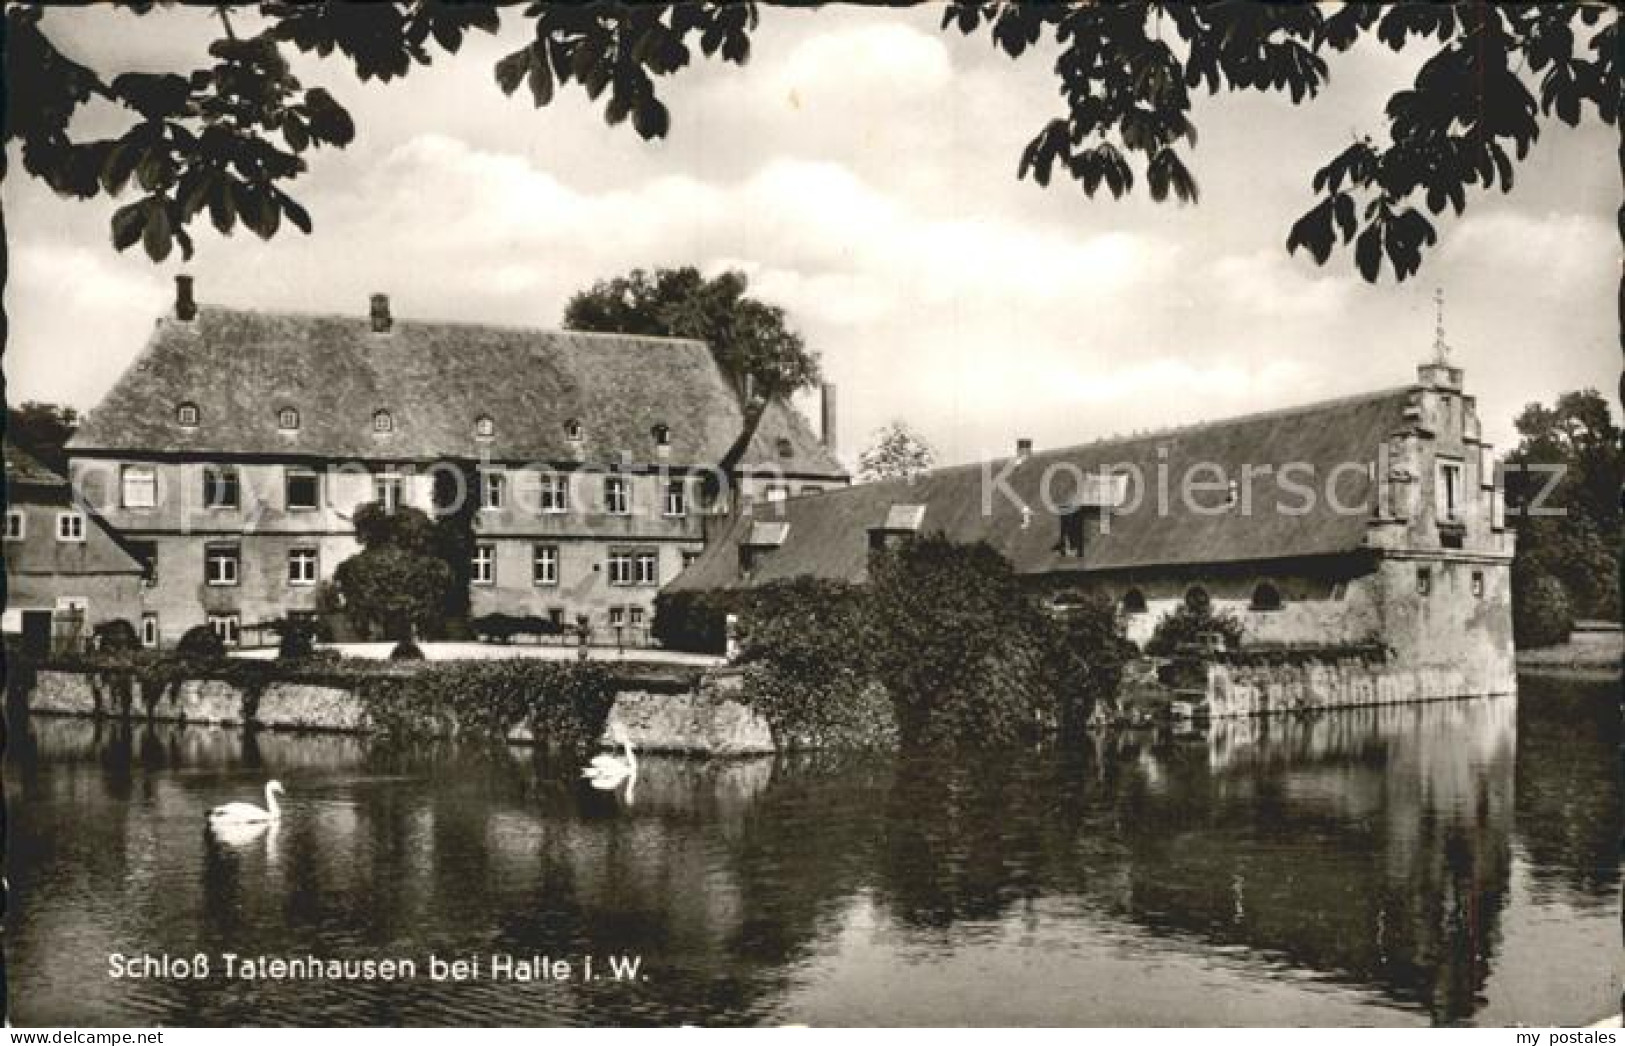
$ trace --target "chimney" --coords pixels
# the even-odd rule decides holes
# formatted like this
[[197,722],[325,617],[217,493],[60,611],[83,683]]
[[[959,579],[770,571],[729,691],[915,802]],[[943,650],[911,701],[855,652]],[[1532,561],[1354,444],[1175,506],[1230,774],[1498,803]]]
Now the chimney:
[[176,288],[174,306],[175,315],[178,320],[190,322],[196,318],[197,308],[194,296],[194,281],[191,275],[182,273],[175,276],[175,284]]
[[1030,438],[1023,437],[1017,439],[1016,446],[1016,458],[1018,462],[1023,462],[1031,456],[1033,449],[1033,440]]
[[837,390],[834,383],[824,382],[821,386],[821,435],[823,446],[833,454],[838,451],[837,434]]
[[391,328],[393,323],[388,295],[380,293],[371,294],[370,307],[371,328],[374,333],[387,333]]

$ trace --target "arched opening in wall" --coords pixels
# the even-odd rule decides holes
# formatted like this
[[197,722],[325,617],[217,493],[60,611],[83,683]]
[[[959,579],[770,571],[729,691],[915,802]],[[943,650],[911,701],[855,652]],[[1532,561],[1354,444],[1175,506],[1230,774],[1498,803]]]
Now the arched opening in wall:
[[1187,609],[1194,613],[1207,613],[1211,608],[1211,598],[1208,592],[1200,586],[1193,586],[1186,591],[1184,598],[1184,603]]
[[1256,586],[1252,594],[1250,608],[1255,611],[1273,611],[1281,609],[1283,602],[1282,594],[1274,585],[1267,582],[1263,582]]
[[1126,615],[1144,614],[1147,610],[1147,605],[1144,593],[1135,587],[1124,594],[1121,600],[1121,610]]

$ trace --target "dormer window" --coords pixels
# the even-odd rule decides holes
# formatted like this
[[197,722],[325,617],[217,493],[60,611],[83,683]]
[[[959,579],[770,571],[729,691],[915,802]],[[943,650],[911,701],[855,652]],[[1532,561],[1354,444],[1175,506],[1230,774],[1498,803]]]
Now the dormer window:
[[495,420],[488,416],[480,416],[475,423],[475,435],[478,440],[489,440],[495,437]]
[[668,447],[670,444],[670,430],[668,426],[664,424],[656,424],[651,431],[652,437],[657,447]]
[[374,413],[372,421],[373,432],[382,434],[394,431],[394,423],[392,414],[387,410],[380,409]]
[[782,458],[789,458],[793,456],[794,452],[793,444],[791,440],[781,436],[776,442],[776,448],[778,456]]
[[177,423],[186,428],[196,428],[200,422],[200,409],[195,403],[185,402],[178,405],[176,412]]
[[565,422],[564,429],[565,439],[571,442],[581,442],[584,438],[584,432],[583,427],[580,422],[575,419],[571,419]]
[[297,431],[300,426],[300,414],[295,408],[285,407],[278,412],[278,428],[283,431]]

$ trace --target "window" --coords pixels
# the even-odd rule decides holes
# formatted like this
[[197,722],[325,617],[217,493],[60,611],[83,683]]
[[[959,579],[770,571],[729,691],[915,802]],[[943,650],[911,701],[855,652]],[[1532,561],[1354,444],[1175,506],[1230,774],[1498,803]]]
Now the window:
[[473,584],[490,585],[495,584],[495,550],[494,545],[486,543],[476,545],[472,563],[471,580]]
[[791,440],[784,437],[779,437],[776,442],[776,448],[778,455],[782,458],[791,458],[794,453],[794,448]]
[[214,545],[205,547],[205,583],[212,586],[233,586],[239,584],[240,548],[236,545]]
[[700,550],[684,549],[681,553],[681,560],[682,568],[685,570],[699,560],[702,554]]
[[316,584],[318,579],[318,551],[314,548],[294,548],[288,552],[288,584],[293,585],[305,586]]
[[126,544],[132,556],[143,568],[143,582],[146,587],[152,587],[156,585],[158,579],[157,560],[157,544],[153,541],[133,541],[127,540]]
[[564,428],[565,438],[571,442],[581,442],[584,438],[584,431],[582,425],[576,419],[570,419],[565,422]]
[[300,414],[295,408],[285,407],[278,411],[278,428],[283,431],[297,431],[300,426]]
[[610,627],[619,629],[625,626],[625,611],[623,607],[617,606],[608,608],[608,620]]
[[121,497],[123,508],[146,509],[155,507],[157,502],[157,479],[156,470],[153,466],[139,465],[125,465],[121,471]]
[[608,513],[624,515],[630,513],[629,478],[621,476],[607,476],[604,483],[605,495],[605,508]]
[[240,616],[234,612],[227,614],[209,614],[206,619],[209,626],[225,645],[232,646],[238,645],[240,641]]
[[1255,611],[1273,611],[1281,609],[1283,601],[1280,591],[1273,585],[1267,582],[1263,582],[1256,586],[1252,594],[1250,608]]
[[609,554],[608,561],[609,584],[615,586],[627,586],[633,583],[633,554],[626,551],[613,551]]
[[1417,570],[1417,590],[1420,595],[1425,596],[1429,595],[1431,591],[1431,569],[1424,567]]
[[480,416],[475,423],[475,435],[478,440],[489,440],[495,437],[495,420],[488,416]]
[[5,541],[16,541],[23,540],[26,534],[26,516],[21,510],[7,510],[6,518]]
[[772,503],[783,502],[789,497],[789,489],[787,485],[779,483],[771,483],[766,485],[765,490],[765,498],[767,502]]
[[636,628],[643,628],[645,620],[645,608],[641,606],[633,606],[628,608],[628,616],[631,627]]
[[1197,613],[1204,613],[1211,608],[1211,597],[1205,589],[1199,586],[1194,586],[1185,593],[1184,599],[1185,605],[1190,611]]
[[372,419],[372,428],[375,433],[390,433],[395,429],[392,415],[389,411],[381,409],[375,412]]
[[74,511],[58,512],[56,534],[57,540],[61,542],[83,542],[85,538],[85,519],[82,513]]
[[800,491],[801,495],[806,496],[819,494],[823,492],[823,487],[815,484],[804,484]]
[[545,513],[563,513],[569,510],[569,481],[568,476],[555,473],[548,473],[540,477],[539,504],[541,511]]
[[234,466],[205,466],[202,471],[203,481],[203,506],[209,509],[236,509],[240,507],[240,483],[238,471]]
[[1456,522],[1460,517],[1463,464],[1458,461],[1439,460],[1438,467],[1436,489],[1437,509],[1438,518],[1442,521]]
[[558,632],[562,634],[565,622],[565,610],[561,607],[550,607],[547,612],[547,616],[550,623]]
[[1484,579],[1484,575],[1482,571],[1474,571],[1472,575],[1471,584],[1472,595],[1476,598],[1482,598],[1485,590]]
[[557,585],[559,580],[559,550],[557,546],[538,544],[533,547],[533,583],[537,585]]
[[656,424],[651,431],[652,438],[658,447],[668,447],[670,444],[670,430],[668,426],[664,424]]
[[1143,592],[1138,589],[1130,589],[1122,598],[1121,604],[1123,613],[1127,615],[1144,614],[1147,610],[1147,603]]
[[200,410],[196,404],[189,402],[183,402],[177,406],[176,415],[178,424],[187,428],[196,428],[200,422]]
[[497,510],[502,508],[505,502],[506,484],[506,476],[501,472],[484,471],[480,472],[481,493],[481,507],[490,510]]
[[665,493],[664,506],[664,515],[672,517],[686,516],[686,494],[687,490],[685,481],[680,479],[668,480]]
[[307,511],[316,510],[320,503],[320,477],[314,470],[290,469],[285,472],[285,505],[289,511]]
[[373,483],[374,501],[382,505],[385,510],[391,512],[404,503],[404,486],[402,477],[398,474],[389,473],[375,475]]
[[636,553],[636,582],[640,585],[659,585],[658,553],[652,550]]
[[149,648],[156,648],[159,644],[159,619],[156,613],[148,612],[142,614],[140,638],[143,646]]

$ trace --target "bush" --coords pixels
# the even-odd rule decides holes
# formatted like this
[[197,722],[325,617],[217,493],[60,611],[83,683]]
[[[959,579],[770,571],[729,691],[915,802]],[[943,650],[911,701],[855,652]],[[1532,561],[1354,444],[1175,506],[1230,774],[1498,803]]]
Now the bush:
[[719,655],[725,653],[727,644],[726,619],[728,614],[736,611],[749,594],[723,591],[678,591],[661,593],[656,597],[651,632],[655,640],[666,649]]
[[470,623],[474,634],[483,640],[502,643],[511,642],[515,637],[524,635],[533,636],[558,635],[563,631],[562,626],[547,618],[533,615],[517,616],[500,613],[492,613],[476,618]]
[[315,655],[315,642],[320,631],[320,624],[312,617],[290,617],[269,623],[268,628],[279,637],[277,656],[279,660],[290,660],[307,659]]
[[1112,702],[1120,687],[1125,664],[1139,653],[1133,644],[1124,637],[1115,601],[1103,596],[1072,596],[1064,601],[1065,609],[1056,620],[1054,658],[1051,667],[1051,682],[1056,692],[1058,725],[1064,737],[1072,741],[1080,738],[1096,706],[1103,702]]
[[501,742],[518,726],[528,726],[537,741],[577,749],[591,748],[601,735],[615,699],[614,680],[600,665],[525,659],[449,662],[431,665],[405,678],[368,680],[358,691],[376,728],[386,737],[401,740],[448,737]]
[[187,630],[182,636],[176,648],[176,653],[183,657],[208,660],[225,658],[225,647],[223,641],[210,625],[197,625]]
[[1240,649],[1245,629],[1241,619],[1226,611],[1214,612],[1210,603],[1203,603],[1197,608],[1182,604],[1159,620],[1150,639],[1146,643],[1146,653],[1162,657],[1174,656],[1182,645],[1197,643],[1200,633],[1215,632],[1224,637],[1227,650],[1232,651]]
[[413,640],[407,639],[400,641],[391,651],[388,658],[392,661],[420,661],[425,660],[425,655]]
[[125,651],[139,649],[141,645],[137,631],[129,621],[122,619],[114,619],[98,623],[93,630],[97,649],[104,651]]
[[1029,742],[1058,725],[1052,673],[1055,623],[1027,592],[1008,561],[988,544],[956,545],[939,535],[907,542],[897,550],[877,554],[870,560],[870,610],[875,627],[867,640],[874,675],[892,697],[901,743],[906,747],[953,745],[968,747],[998,746]]
[[1516,576],[1513,592],[1513,624],[1515,645],[1521,649],[1556,645],[1567,641],[1574,625],[1568,594],[1561,582],[1547,573]]
[[767,720],[777,745],[784,749],[804,747],[889,748],[897,744],[896,721],[887,692],[872,680],[866,661],[867,608],[861,589],[842,583],[803,578],[765,586],[751,593],[751,605],[742,622],[743,640],[739,661],[746,666],[744,701]]

